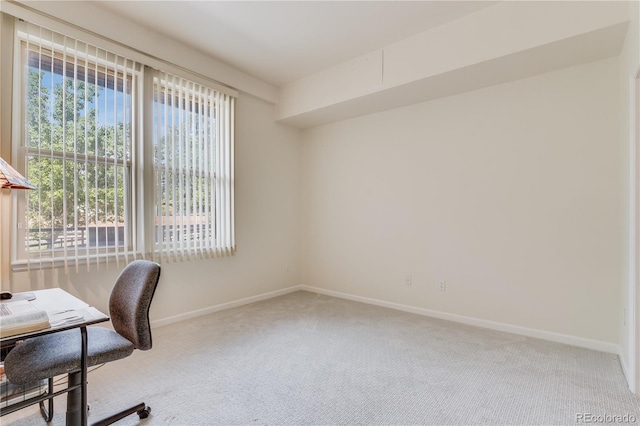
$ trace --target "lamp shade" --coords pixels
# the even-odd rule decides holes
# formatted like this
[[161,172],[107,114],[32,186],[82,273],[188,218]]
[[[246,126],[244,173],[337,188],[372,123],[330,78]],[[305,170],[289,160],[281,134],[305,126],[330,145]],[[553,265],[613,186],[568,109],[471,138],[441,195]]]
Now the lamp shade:
[[0,157],[0,188],[21,189],[35,189],[37,188],[33,185],[24,177],[9,165],[5,160]]

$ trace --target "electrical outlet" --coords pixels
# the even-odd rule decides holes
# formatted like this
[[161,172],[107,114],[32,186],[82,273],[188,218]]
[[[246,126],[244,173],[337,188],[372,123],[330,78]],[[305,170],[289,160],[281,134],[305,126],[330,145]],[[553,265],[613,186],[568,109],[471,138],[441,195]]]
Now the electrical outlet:
[[409,275],[408,274],[405,278],[405,285],[410,286],[412,285],[412,277]]
[[446,291],[446,281],[443,280],[439,282],[438,289],[440,291]]

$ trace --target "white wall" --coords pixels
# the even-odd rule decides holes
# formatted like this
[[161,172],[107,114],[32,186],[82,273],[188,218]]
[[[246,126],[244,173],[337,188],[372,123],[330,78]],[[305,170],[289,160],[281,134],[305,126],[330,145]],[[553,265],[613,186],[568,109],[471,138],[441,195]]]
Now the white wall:
[[[303,247],[303,282],[308,285],[374,299],[612,343],[619,343],[621,213],[618,60],[613,58],[446,98],[314,128],[303,133]],[[447,280],[447,291],[437,291],[438,280]],[[404,285],[405,275],[412,275],[413,285]]]
[[635,101],[634,81],[640,65],[640,3],[634,1],[630,6],[630,12],[631,18],[625,42],[619,57],[620,65],[620,122],[622,178],[621,185],[624,196],[622,200],[622,234],[627,236],[623,241],[620,259],[622,276],[619,320],[621,353],[620,357],[622,365],[632,390],[638,390],[638,361],[632,358],[638,356],[633,350],[633,335],[635,331],[632,326],[635,320],[636,327],[640,327],[640,322],[634,316],[634,310],[640,309],[640,306],[635,306],[634,295],[638,297],[638,292],[632,288],[636,285],[634,274],[634,263],[632,258],[640,247],[633,248],[634,231],[632,223],[636,219],[632,213],[631,207],[632,197],[630,191],[634,191],[639,183],[632,184],[632,171],[634,167],[631,163],[636,161],[632,154],[633,150],[632,146],[635,142],[633,116],[635,111],[637,121],[637,115],[640,111],[636,111],[634,105]]
[[[215,259],[162,264],[161,278],[151,312],[152,320],[164,319],[220,304],[296,285],[300,282],[299,267],[300,239],[299,235],[301,146],[298,131],[273,122],[273,105],[241,93],[236,104],[236,229],[237,251],[235,256]],[[12,290],[21,291],[60,286],[106,312],[109,293],[120,270],[114,266],[86,272],[83,267],[78,275],[72,270],[68,276],[60,269],[42,274],[13,273]],[[290,265],[290,272],[285,272],[285,265]]]

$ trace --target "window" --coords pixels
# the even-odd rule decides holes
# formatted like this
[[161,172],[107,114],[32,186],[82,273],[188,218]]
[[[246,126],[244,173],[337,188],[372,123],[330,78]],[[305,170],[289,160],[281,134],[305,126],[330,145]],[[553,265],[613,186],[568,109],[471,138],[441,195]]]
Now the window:
[[16,22],[17,59],[14,74],[20,123],[14,122],[14,143],[28,179],[38,188],[18,198],[14,266],[44,267],[84,263],[117,262],[139,256],[174,260],[231,254],[234,250],[233,209],[233,120],[234,98],[200,84],[153,69],[94,46],[24,22]]
[[155,233],[156,250],[174,258],[183,258],[207,252],[222,254],[234,246],[233,228],[233,194],[232,187],[233,165],[233,145],[223,141],[233,141],[231,122],[233,118],[233,98],[203,86],[156,70],[153,77],[154,89],[153,113],[154,123],[154,165],[156,186]]

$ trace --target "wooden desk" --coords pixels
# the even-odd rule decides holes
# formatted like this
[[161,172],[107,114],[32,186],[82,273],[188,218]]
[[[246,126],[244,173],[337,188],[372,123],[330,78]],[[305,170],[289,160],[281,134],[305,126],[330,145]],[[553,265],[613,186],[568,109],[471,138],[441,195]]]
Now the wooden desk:
[[[17,341],[76,328],[80,328],[81,338],[81,384],[69,384],[67,388],[61,391],[52,394],[51,386],[48,394],[19,403],[8,406],[0,411],[0,416],[14,412],[28,406],[41,402],[58,395],[68,392],[67,415],[67,424],[87,426],[87,335],[86,326],[106,321],[110,318],[98,310],[61,289],[56,288],[44,290],[33,291],[36,297],[31,303],[38,309],[46,311],[50,318],[55,316],[59,317],[59,312],[71,312],[84,318],[80,321],[67,324],[54,325],[50,328],[28,333],[11,336],[0,339],[0,349],[14,346]],[[70,407],[78,407],[80,408],[70,413]],[[0,302],[1,303],[11,303],[11,299]]]

